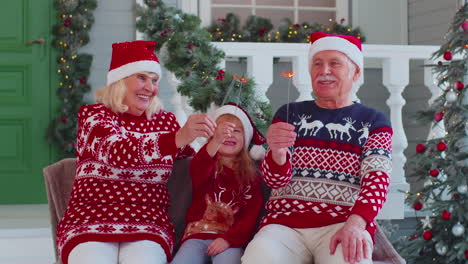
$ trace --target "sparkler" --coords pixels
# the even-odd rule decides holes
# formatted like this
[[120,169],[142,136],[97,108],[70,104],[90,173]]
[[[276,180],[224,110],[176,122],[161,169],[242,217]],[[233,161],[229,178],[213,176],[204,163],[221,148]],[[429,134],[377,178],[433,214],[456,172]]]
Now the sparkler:
[[289,79],[288,83],[287,94],[287,103],[286,105],[287,107],[286,120],[287,118],[286,122],[289,123],[289,114],[290,96],[290,92],[292,80],[292,78],[294,75],[295,74],[291,71],[289,72],[283,72],[280,74],[284,77]]

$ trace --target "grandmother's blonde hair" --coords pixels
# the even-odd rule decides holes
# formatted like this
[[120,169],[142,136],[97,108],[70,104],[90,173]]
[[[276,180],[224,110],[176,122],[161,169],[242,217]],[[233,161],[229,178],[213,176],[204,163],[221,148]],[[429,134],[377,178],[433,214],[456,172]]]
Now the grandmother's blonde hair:
[[[103,88],[99,89],[95,93],[97,103],[101,103],[116,113],[123,113],[127,111],[129,107],[123,103],[125,97],[127,92],[127,87],[123,78]],[[159,112],[161,109],[161,103],[160,99],[156,96],[154,96],[148,107],[145,112],[148,119],[150,119],[153,114]]]

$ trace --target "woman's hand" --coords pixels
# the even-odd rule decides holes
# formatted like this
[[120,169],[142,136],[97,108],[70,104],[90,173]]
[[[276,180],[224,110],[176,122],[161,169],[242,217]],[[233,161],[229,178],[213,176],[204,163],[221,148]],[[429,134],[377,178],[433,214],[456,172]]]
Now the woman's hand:
[[218,238],[213,241],[210,244],[207,249],[206,253],[210,256],[214,256],[223,252],[227,249],[229,248],[230,244],[229,242],[222,238]]
[[184,126],[176,133],[175,142],[177,147],[180,148],[190,143],[198,137],[202,137],[209,138],[213,135],[216,127],[216,123],[206,114],[194,114],[190,115]]

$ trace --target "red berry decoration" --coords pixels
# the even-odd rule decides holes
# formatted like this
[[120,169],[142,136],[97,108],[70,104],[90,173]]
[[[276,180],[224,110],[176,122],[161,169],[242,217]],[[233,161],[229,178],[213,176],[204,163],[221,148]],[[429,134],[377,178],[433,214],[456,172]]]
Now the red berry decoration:
[[442,141],[437,144],[437,148],[439,151],[443,151],[447,149],[447,145],[443,142]]
[[434,117],[434,120],[438,122],[442,120],[444,116],[444,113],[442,112],[437,112],[436,114],[435,112],[433,119]]
[[468,249],[464,251],[465,259],[468,259]]
[[189,50],[192,50],[195,45],[191,44],[189,44],[188,47]]
[[423,204],[420,202],[416,202],[413,206],[413,208],[417,211],[421,210],[423,208]]
[[441,217],[445,220],[449,220],[451,216],[451,212],[444,210],[441,215]]
[[419,153],[424,153],[426,149],[426,146],[423,144],[417,144],[416,147],[416,152]]
[[437,169],[431,169],[429,172],[432,177],[437,177],[439,174],[439,170]]
[[426,230],[425,232],[424,230],[423,237],[425,240],[430,240],[433,236],[432,231],[430,230]]
[[452,53],[450,51],[446,51],[443,55],[443,58],[446,60],[451,60],[452,58]]
[[443,66],[443,63],[440,61],[437,62],[438,66]]
[[462,28],[465,32],[468,31],[468,20],[464,20],[466,21],[462,22],[461,26]]
[[458,91],[460,91],[464,88],[464,84],[462,82],[458,81],[457,81],[455,86]]

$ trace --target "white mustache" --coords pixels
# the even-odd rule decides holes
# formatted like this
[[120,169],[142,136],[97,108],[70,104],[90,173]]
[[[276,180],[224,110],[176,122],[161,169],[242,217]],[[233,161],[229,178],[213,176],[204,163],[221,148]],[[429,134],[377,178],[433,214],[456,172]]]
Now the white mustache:
[[333,76],[329,76],[327,75],[325,76],[321,76],[317,77],[317,81],[337,81],[337,78]]

